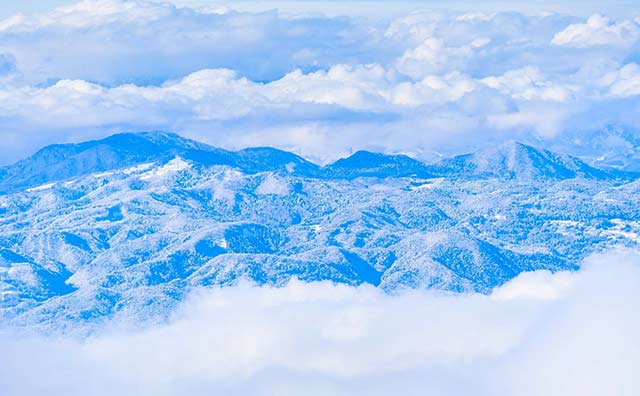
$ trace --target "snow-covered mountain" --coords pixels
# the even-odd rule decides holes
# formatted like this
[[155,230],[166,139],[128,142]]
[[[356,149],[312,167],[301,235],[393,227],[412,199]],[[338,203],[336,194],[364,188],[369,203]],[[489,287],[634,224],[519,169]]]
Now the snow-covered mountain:
[[118,134],[103,140],[78,144],[49,146],[29,158],[0,170],[0,320],[15,324],[57,327],[80,321],[91,325],[110,317],[133,314],[150,319],[162,317],[194,286],[232,285],[244,278],[260,284],[283,285],[293,276],[307,281],[328,280],[350,284],[370,283],[391,292],[404,288],[433,288],[445,290],[487,292],[524,271],[539,269],[574,269],[585,255],[613,245],[636,245],[640,240],[640,183],[635,174],[593,168],[580,160],[512,142],[498,147],[428,165],[406,156],[359,152],[322,168],[293,154],[271,148],[255,148],[234,152],[219,149],[168,133]]
[[457,156],[453,158],[443,160],[435,166],[439,172],[449,176],[467,178],[473,177],[486,178],[496,177],[507,179],[554,179],[558,180],[575,178],[602,179],[628,178],[634,176],[621,171],[609,169],[605,170],[597,169],[574,157],[566,155],[559,155],[546,150],[538,149],[515,141],[511,141],[496,147],[490,147],[474,153]]

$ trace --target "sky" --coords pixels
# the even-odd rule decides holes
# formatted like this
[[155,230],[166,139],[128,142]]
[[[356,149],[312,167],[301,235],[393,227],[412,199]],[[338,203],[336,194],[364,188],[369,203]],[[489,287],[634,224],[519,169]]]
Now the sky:
[[[640,16],[628,2],[446,2],[415,1],[411,2],[317,2],[158,2],[138,0],[92,0],[51,2],[3,2],[0,25],[0,133],[7,144],[0,146],[0,165],[14,162],[49,144],[84,141],[126,131],[167,130],[228,149],[267,145],[291,151],[318,163],[326,163],[360,149],[392,153],[405,153],[429,161],[511,139],[583,156],[588,160],[624,167],[640,166],[638,143],[640,76]],[[599,144],[591,149],[584,137],[594,135]]]
[[[278,9],[288,12],[316,12],[336,14],[366,15],[379,17],[391,14],[399,14],[427,8],[444,8],[461,12],[478,11],[488,12],[517,11],[529,14],[537,14],[547,12],[563,13],[573,15],[586,17],[592,14],[605,11],[609,16],[622,17],[639,13],[635,1],[630,0],[622,0],[606,2],[592,0],[576,1],[572,0],[566,1],[549,0],[521,1],[454,0],[445,2],[432,0],[395,1],[375,0],[358,0],[354,1],[334,0],[323,1],[311,0],[270,1],[266,0],[254,1],[247,0],[233,1],[209,0],[174,0],[173,3],[179,6],[199,7],[214,5],[225,5],[242,11],[262,11],[272,9]],[[6,0],[0,6],[0,17],[7,17],[20,12],[25,13],[44,12],[53,8],[73,4],[75,0]]]

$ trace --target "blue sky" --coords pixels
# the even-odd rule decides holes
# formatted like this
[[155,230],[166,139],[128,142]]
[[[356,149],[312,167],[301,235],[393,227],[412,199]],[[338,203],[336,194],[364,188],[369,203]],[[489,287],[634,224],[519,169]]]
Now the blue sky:
[[[622,0],[605,2],[592,0],[578,1],[555,1],[549,0],[527,1],[476,1],[462,0],[445,2],[430,0],[396,1],[387,1],[383,0],[373,1],[362,0],[358,1],[321,1],[307,0],[285,1],[255,1],[183,0],[174,0],[173,3],[184,6],[200,6],[214,4],[225,4],[238,9],[247,10],[261,10],[275,8],[291,11],[309,10],[326,12],[349,13],[381,15],[410,11],[422,8],[446,8],[460,11],[471,10],[494,11],[518,11],[527,13],[550,12],[559,12],[582,16],[587,16],[596,12],[605,12],[610,15],[621,17],[631,14],[638,13],[636,2],[631,0]],[[19,12],[40,12],[49,10],[56,7],[73,4],[74,0],[6,0],[0,6],[0,16],[6,17]]]
[[[123,131],[158,129],[169,130],[227,148],[268,145],[294,151],[318,162],[326,162],[358,149],[409,153],[426,160],[510,139],[585,154],[611,162],[636,156],[640,86],[640,18],[629,2],[446,2],[417,1],[413,2],[179,2],[174,3],[125,0],[92,0],[80,2],[3,2],[0,32],[0,133],[8,144],[0,148],[0,163],[14,162],[46,144],[85,140]],[[583,133],[600,134],[598,151],[589,151]]]

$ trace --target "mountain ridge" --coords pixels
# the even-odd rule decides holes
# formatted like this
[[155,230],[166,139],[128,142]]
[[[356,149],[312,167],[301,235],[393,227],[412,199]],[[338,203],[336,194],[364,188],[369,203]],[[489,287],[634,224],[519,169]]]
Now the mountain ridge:
[[463,154],[442,160],[434,165],[436,172],[443,174],[454,174],[460,177],[501,177],[511,179],[542,179],[546,178],[555,179],[590,178],[596,179],[638,177],[629,172],[600,169],[591,166],[578,158],[567,155],[557,154],[545,149],[541,149],[512,140],[506,142],[501,145],[482,149],[473,153]]
[[235,151],[221,149],[169,132],[155,131],[117,134],[101,139],[78,143],[49,145],[43,148],[31,156],[10,165],[0,168],[0,193],[7,193],[94,173],[108,171],[149,162],[164,163],[178,156],[205,166],[224,165],[234,167],[245,173],[256,173],[270,171],[295,174],[306,177],[352,179],[360,177],[414,177],[423,178],[444,177],[533,179],[609,178],[629,179],[639,177],[635,173],[595,168],[574,157],[557,154],[513,141],[508,142],[498,147],[485,148],[476,152],[443,159],[436,163],[427,164],[406,155],[378,153],[362,150],[324,166],[320,166],[293,153],[270,147],[253,147]]
[[[352,285],[369,284],[391,293],[406,288],[422,288],[487,294],[525,270],[574,270],[586,255],[614,246],[637,246],[640,242],[639,179],[621,180],[617,174],[598,173],[572,159],[513,142],[453,160],[454,169],[439,170],[407,156],[360,152],[322,167],[286,151],[262,147],[229,152],[166,133],[121,135],[77,146],[53,146],[13,168],[5,169],[4,186],[16,189],[0,195],[0,321],[23,326],[63,327],[73,321],[73,328],[84,328],[116,315],[132,314],[144,318],[166,317],[188,291],[198,287],[233,286],[243,278],[259,285],[282,286],[295,277],[303,281],[328,281]],[[62,168],[65,182],[51,182]]]

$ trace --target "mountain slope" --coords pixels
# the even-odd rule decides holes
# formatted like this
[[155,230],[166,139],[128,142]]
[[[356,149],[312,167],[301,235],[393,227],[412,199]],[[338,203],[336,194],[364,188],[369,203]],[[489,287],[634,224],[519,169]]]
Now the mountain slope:
[[443,160],[434,165],[428,165],[404,155],[389,155],[359,151],[322,168],[294,154],[268,147],[249,148],[235,152],[223,150],[166,132],[145,132],[113,135],[105,139],[76,144],[52,145],[17,163],[0,169],[0,193],[7,193],[99,172],[104,172],[146,163],[163,164],[177,156],[194,163],[205,166],[229,166],[249,174],[265,172],[289,173],[306,177],[332,179],[355,179],[361,177],[391,178],[408,177],[427,179],[437,176],[470,178],[537,179],[549,179],[560,180],[580,177],[595,179],[634,179],[637,175],[619,171],[596,169],[573,157],[560,155],[515,142]]
[[360,177],[404,177],[429,178],[434,176],[429,171],[426,165],[416,160],[404,155],[387,155],[363,151],[359,151],[348,157],[341,159],[330,165],[325,168],[325,177],[353,179]]
[[[3,168],[0,174],[0,192],[14,191],[18,189],[40,185],[55,181],[59,181],[92,173],[111,170],[147,162],[165,162],[178,155],[188,156],[206,152],[208,156],[217,155],[227,159],[227,152],[183,138],[175,134],[161,132],[135,133],[130,133],[114,135],[104,139],[76,144],[53,145],[42,149],[30,157],[13,165]],[[229,159],[219,161],[228,163]]]
[[[442,178],[429,178],[431,168],[407,157],[361,153],[321,168],[293,154],[265,147],[232,152],[217,149],[169,134],[127,134],[89,143],[49,147],[27,160],[7,168],[2,183],[11,192],[0,194],[0,321],[27,326],[61,327],[70,322],[89,327],[116,314],[152,319],[166,316],[191,288],[235,284],[244,279],[260,284],[283,285],[294,276],[305,281],[327,280],[354,285],[368,283],[391,292],[404,288],[433,288],[450,291],[487,293],[523,271],[573,269],[587,254],[613,246],[636,246],[640,240],[640,213],[636,203],[640,197],[636,181],[626,183],[546,152],[515,145],[515,155],[485,156],[453,161],[465,165]],[[525,156],[522,164],[504,161]]]
[[443,160],[433,166],[434,172],[443,175],[462,177],[496,177],[506,179],[534,180],[551,179],[557,180],[577,178],[603,179],[621,177],[626,177],[625,172],[607,171],[594,168],[576,158],[564,155],[559,155],[546,150],[539,149],[516,142],[511,141],[500,146],[487,148],[471,154],[466,154]]

